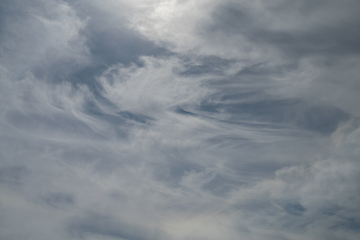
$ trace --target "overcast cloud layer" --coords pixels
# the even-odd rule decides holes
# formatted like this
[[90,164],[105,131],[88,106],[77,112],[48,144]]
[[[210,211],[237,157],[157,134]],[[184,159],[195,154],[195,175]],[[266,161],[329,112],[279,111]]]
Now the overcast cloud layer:
[[360,0],[298,0],[136,0],[1,0],[0,5],[0,239],[15,240],[75,239],[136,240],[272,240],[358,240],[360,228]]

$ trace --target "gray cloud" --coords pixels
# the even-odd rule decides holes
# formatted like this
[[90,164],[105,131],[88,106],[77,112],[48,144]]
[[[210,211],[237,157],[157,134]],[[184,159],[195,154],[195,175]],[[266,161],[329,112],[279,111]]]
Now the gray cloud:
[[[304,1],[294,4],[290,4],[286,1],[268,1],[263,3],[264,9],[260,9],[254,4],[238,4],[234,2],[230,4],[226,3],[215,9],[213,13],[214,24],[209,26],[210,34],[220,34],[228,37],[232,35],[242,35],[252,42],[262,45],[276,47],[286,54],[296,58],[303,57],[307,55],[319,55],[337,56],[340,54],[355,54],[359,52],[358,41],[360,36],[356,32],[359,20],[357,12],[353,10],[359,7],[358,3],[354,1],[348,1],[344,4],[336,1],[319,1],[315,3],[308,1]],[[262,17],[253,13],[265,13]]]
[[0,49],[0,239],[200,239],[356,239],[360,226],[359,152],[360,134],[359,90],[359,9],[357,1],[284,1],[219,1],[215,0],[185,1],[67,1],[18,0],[1,2]]
[[112,218],[113,217],[90,214],[84,218],[78,219],[72,219],[72,224],[69,225],[68,230],[71,235],[75,237],[85,238],[86,240],[86,235],[97,235],[103,237],[110,236],[119,239],[144,240],[142,239],[168,239],[165,234],[158,230],[153,230],[123,222]]
[[29,174],[27,168],[26,168],[22,166],[6,166],[8,167],[4,167],[0,168],[0,183],[7,184],[20,184],[22,183],[25,176]]

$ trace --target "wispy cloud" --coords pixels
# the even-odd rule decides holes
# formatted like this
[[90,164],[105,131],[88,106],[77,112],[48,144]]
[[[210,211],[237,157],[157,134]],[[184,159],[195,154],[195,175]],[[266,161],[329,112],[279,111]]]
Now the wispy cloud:
[[275,239],[356,239],[360,228],[359,173],[360,116],[359,53],[359,4],[355,1],[253,1],[218,1],[214,0],[188,1],[70,1],[16,0],[0,2],[0,217],[0,237],[6,239]]

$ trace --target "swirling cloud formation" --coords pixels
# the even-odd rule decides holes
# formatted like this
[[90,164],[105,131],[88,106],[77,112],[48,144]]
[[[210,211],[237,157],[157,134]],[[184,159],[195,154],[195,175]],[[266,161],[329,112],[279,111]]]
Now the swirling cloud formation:
[[360,215],[360,2],[353,0],[334,1],[284,0],[85,0],[2,0],[0,4],[0,239],[43,239],[198,240],[202,239],[287,240],[354,240],[359,239]]

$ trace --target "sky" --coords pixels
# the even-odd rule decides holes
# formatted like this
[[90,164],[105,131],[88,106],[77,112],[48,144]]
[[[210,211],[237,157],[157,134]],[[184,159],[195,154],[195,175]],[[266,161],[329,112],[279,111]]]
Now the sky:
[[0,0],[0,239],[15,240],[234,240],[358,240],[360,230],[360,1],[350,0],[136,0]]

